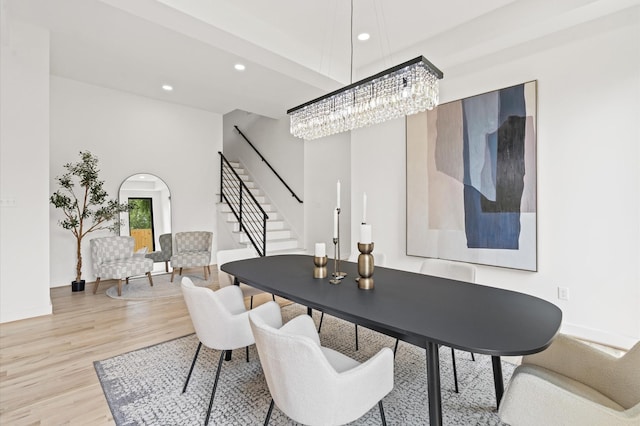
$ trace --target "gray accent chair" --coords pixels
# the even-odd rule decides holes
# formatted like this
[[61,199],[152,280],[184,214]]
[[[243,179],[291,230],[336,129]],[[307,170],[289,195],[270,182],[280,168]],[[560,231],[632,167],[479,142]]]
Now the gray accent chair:
[[499,413],[501,420],[513,426],[544,425],[640,425],[640,342],[623,356],[619,358],[569,336],[559,335],[547,349],[539,353],[523,357],[522,364],[516,368],[500,404]]
[[164,234],[159,236],[160,251],[154,251],[145,255],[145,257],[152,259],[154,263],[157,262],[165,262],[165,270],[168,274],[168,264],[171,259],[172,253],[172,233]]
[[179,269],[179,274],[182,275],[183,268],[188,267],[204,267],[204,279],[207,281],[210,273],[211,253],[211,249],[213,233],[205,231],[194,231],[192,232],[184,232],[176,233],[175,238],[175,243],[170,261],[172,266],[171,283],[173,281],[176,269]]
[[129,283],[129,277],[147,274],[150,285],[153,286],[151,271],[153,268],[153,261],[141,255],[134,254],[134,248],[135,242],[133,237],[127,236],[110,236],[112,237],[93,238],[90,242],[92,265],[97,278],[94,286],[93,293],[96,293],[101,279],[118,279],[118,296],[122,296],[123,281]]

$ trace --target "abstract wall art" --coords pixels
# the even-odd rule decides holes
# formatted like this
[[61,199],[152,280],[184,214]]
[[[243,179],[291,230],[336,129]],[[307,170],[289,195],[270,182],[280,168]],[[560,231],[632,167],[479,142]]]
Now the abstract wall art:
[[533,271],[537,271],[536,140],[537,84],[533,81],[440,105],[432,110],[410,116],[406,118],[407,182],[407,255],[438,258]]

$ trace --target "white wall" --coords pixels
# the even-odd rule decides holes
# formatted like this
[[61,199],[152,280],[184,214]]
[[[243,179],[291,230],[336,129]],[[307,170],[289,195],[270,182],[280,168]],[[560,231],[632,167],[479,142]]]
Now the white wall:
[[[112,198],[117,198],[120,185],[128,177],[136,173],[151,173],[163,179],[171,191],[172,209],[172,232],[203,230],[216,232],[215,194],[219,177],[219,164],[216,152],[222,149],[222,115],[162,102],[57,77],[51,77],[51,119],[50,192],[55,191],[54,178],[62,173],[64,163],[77,161],[79,150],[89,150],[99,158],[100,178],[105,181],[105,188]],[[75,263],[74,239],[70,232],[62,229],[57,224],[61,213],[51,206],[50,213],[51,287],[68,285],[74,277]],[[90,267],[90,256],[88,240],[104,234],[90,234],[83,245],[83,278],[91,282],[95,277]],[[213,251],[217,250],[217,242],[214,236]]]
[[[520,46],[521,52],[516,59],[505,61],[498,55],[457,70],[441,82],[441,103],[532,80],[538,80],[538,272],[527,272],[479,265],[478,283],[532,294],[558,305],[563,311],[563,331],[585,338],[622,347],[629,347],[640,338],[640,157],[640,18],[636,7],[628,11],[527,46]],[[385,252],[389,266],[416,270],[422,259],[405,256],[406,236],[405,128],[403,119],[352,132],[351,164],[353,224],[352,242],[357,235],[357,225],[361,216],[361,191],[368,193],[368,220],[372,225],[376,252]],[[568,286],[570,297],[567,302],[557,299],[557,286]]]
[[52,309],[49,293],[49,233],[48,228],[49,130],[49,33],[41,29],[8,20],[3,16],[0,45],[0,276],[0,323],[51,313]]
[[[351,161],[349,132],[304,142],[304,166],[305,174],[304,178],[305,192],[305,248],[309,254],[313,254],[315,243],[325,242],[327,255],[331,260],[334,256],[333,233],[333,212],[337,203],[337,180],[341,181],[340,245],[340,257],[344,259],[348,258],[352,247],[351,229],[352,223],[351,205],[350,201],[352,197],[350,165]],[[329,270],[334,267],[330,263]]]

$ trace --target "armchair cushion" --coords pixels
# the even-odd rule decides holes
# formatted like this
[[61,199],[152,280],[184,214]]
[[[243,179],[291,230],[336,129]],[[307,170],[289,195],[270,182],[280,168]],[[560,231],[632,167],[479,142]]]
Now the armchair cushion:
[[523,357],[523,364],[516,368],[501,402],[499,412],[501,420],[514,426],[523,425],[558,424],[574,425],[591,424],[624,425],[640,425],[640,342],[622,357],[617,358],[587,344],[560,334],[548,349],[540,353]]
[[210,264],[211,260],[211,253],[212,233],[204,231],[198,231],[194,232],[184,232],[176,233],[175,238],[175,244],[171,258],[171,264],[174,268],[206,266]]
[[153,267],[153,261],[144,257],[135,255],[134,250],[134,238],[127,236],[114,236],[110,237],[95,238],[90,241],[92,263],[95,275],[102,279],[118,279],[122,280],[135,275],[142,275],[151,271]]
[[172,255],[172,234],[163,234],[159,236],[160,249],[146,254],[146,257],[150,258],[155,262],[166,262],[170,260]]

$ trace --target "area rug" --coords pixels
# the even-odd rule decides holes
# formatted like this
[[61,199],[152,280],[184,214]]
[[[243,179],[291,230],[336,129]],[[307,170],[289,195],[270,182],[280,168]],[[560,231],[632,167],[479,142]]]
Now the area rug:
[[[204,422],[219,353],[203,346],[186,393],[180,393],[199,340],[194,334],[184,337],[94,363],[107,400],[117,425],[200,425]],[[454,392],[450,348],[441,348],[440,354],[443,422],[448,425],[501,425],[497,414],[490,356],[476,355],[476,361],[472,361],[469,353],[456,351],[456,355],[460,394]],[[234,351],[231,361],[224,361],[209,425],[257,425],[263,423],[271,399],[254,345],[250,349],[250,362],[246,363],[244,350]],[[391,425],[407,425],[428,424],[425,350],[400,341],[394,368],[394,389],[383,400],[387,422]],[[396,340],[359,326],[359,351],[354,350],[354,325],[328,315],[324,318],[321,336],[322,344],[333,348],[361,361],[369,358],[384,346],[392,348]],[[376,406],[352,425],[378,425],[382,423]],[[284,321],[307,312],[306,308],[295,303],[282,309]],[[270,425],[296,425],[276,407],[271,418]],[[512,376],[514,366],[503,361],[503,371],[505,382]],[[314,311],[314,318],[318,324],[319,316]]]
[[117,281],[112,280],[112,286],[106,290],[106,294],[114,299],[137,300],[172,297],[182,297],[180,285],[182,277],[188,277],[193,281],[196,286],[212,286],[217,282],[211,277],[205,281],[202,272],[200,275],[190,274],[180,276],[176,274],[174,278],[174,283],[170,282],[171,273],[152,275],[153,286],[150,285],[147,276],[129,279],[129,284],[123,284],[121,297],[117,293]]

